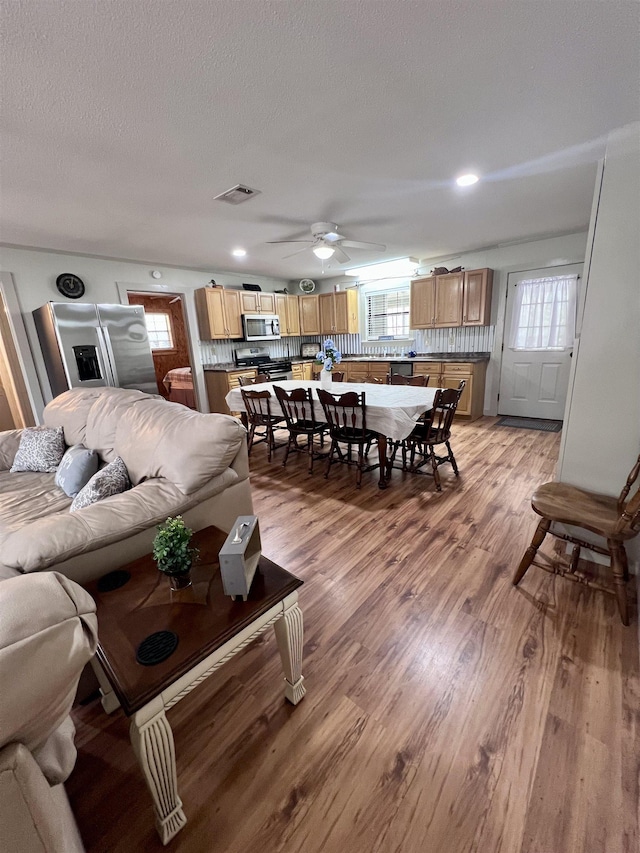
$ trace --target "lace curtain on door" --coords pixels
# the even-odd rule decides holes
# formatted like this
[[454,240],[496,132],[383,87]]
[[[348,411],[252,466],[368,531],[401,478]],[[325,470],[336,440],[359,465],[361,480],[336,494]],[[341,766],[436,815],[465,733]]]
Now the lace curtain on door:
[[564,350],[572,348],[575,335],[577,275],[571,275],[524,280],[517,284],[510,336],[509,347],[515,350]]

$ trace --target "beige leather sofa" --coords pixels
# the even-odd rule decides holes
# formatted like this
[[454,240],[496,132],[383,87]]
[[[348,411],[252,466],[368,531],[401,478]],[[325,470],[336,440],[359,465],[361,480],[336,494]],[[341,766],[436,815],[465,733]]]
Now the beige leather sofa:
[[64,784],[75,764],[74,727],[69,715],[81,671],[96,649],[97,629],[94,601],[81,587],[55,571],[17,576],[0,583],[0,848],[3,853],[79,853],[84,849],[64,789]]
[[213,524],[228,532],[238,515],[252,514],[245,430],[235,417],[217,414],[202,414],[137,391],[106,388],[71,390],[55,398],[43,411],[46,426],[63,426],[66,445],[81,444],[96,450],[105,463],[119,456],[124,460],[134,487],[123,494],[113,496],[74,513],[68,512],[72,500],[54,485],[54,474],[8,472],[19,446],[20,430],[0,433],[0,580],[18,574],[52,568],[83,584],[150,551],[158,522],[181,513],[186,523],[196,530]]

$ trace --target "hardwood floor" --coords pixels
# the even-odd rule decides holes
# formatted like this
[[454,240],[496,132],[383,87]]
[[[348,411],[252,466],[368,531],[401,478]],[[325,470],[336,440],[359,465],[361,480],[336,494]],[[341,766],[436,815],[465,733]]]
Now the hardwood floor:
[[[432,479],[394,472],[391,488],[379,492],[376,472],[364,474],[362,491],[355,491],[355,471],[335,465],[327,482],[320,463],[309,477],[305,454],[293,455],[283,470],[281,449],[268,466],[264,444],[254,449],[252,483],[265,554],[305,580],[299,596],[305,619],[305,698],[295,709],[284,701],[280,666],[272,631],[223,668],[168,713],[176,741],[179,790],[189,822],[167,849],[188,853],[526,853],[636,853],[638,846],[638,795],[640,731],[637,615],[633,602],[631,627],[621,626],[614,599],[532,568],[516,590],[510,580],[536,523],[528,501],[535,486],[553,477],[560,435],[493,427],[495,419],[485,418],[472,424],[455,424],[452,444],[462,474],[457,481],[447,465],[441,468],[443,491],[436,494]],[[129,742],[127,720],[120,710],[109,718],[97,701],[75,712],[79,758],[67,788],[88,851],[160,851],[149,798]]]

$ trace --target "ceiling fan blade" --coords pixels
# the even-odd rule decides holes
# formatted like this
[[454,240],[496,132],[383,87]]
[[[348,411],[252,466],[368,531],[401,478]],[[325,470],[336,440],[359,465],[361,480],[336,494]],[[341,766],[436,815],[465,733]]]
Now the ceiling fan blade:
[[348,240],[344,240],[341,244],[342,246],[350,248],[364,249],[368,249],[382,251],[386,251],[386,245],[366,242],[354,241]]
[[347,253],[342,249],[340,245],[334,245],[333,247],[335,251],[333,256],[342,264],[349,262],[351,260]]
[[284,258],[282,259],[287,259],[307,251],[309,247],[305,247],[297,250],[292,253],[282,257]]
[[277,241],[266,241],[266,244],[281,244],[298,243],[302,243],[311,244],[315,241],[309,240],[279,240]]
[[334,231],[335,232],[331,232],[324,234],[323,239],[324,241],[332,244],[336,242],[344,240],[344,236]]

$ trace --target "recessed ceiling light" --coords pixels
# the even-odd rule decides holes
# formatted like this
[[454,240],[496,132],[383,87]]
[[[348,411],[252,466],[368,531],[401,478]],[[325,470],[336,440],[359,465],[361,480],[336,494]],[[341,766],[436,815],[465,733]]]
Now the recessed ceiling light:
[[330,246],[321,245],[313,247],[312,251],[318,258],[322,260],[326,260],[332,257],[336,249]]
[[463,187],[470,186],[478,182],[479,178],[477,175],[470,173],[459,176],[460,177],[456,178],[456,182],[458,186]]
[[247,253],[245,249],[241,248],[236,248],[232,250],[232,255],[235,257],[242,258],[240,257],[245,257]]

